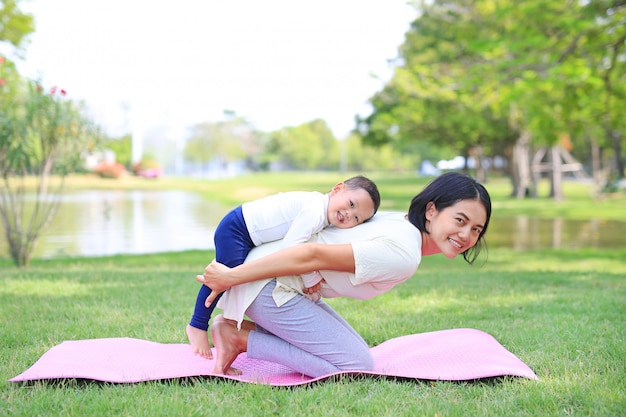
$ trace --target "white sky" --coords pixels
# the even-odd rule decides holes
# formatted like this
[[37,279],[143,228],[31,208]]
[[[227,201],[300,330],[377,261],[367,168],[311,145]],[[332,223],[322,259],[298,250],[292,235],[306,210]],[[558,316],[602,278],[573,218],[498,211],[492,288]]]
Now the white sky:
[[300,124],[318,118],[325,119],[337,137],[342,138],[353,128],[355,114],[368,115],[367,99],[382,88],[392,74],[386,60],[395,58],[411,21],[416,17],[417,11],[404,0],[319,0],[313,1],[273,0],[22,0],[20,8],[35,15],[36,29],[26,53],[26,61],[19,67],[22,74],[34,78],[42,77],[46,86],[56,85],[66,90],[70,98],[85,101],[96,119],[112,136],[129,132],[137,121],[145,128],[169,126],[175,130],[198,123],[223,120],[223,109],[233,110],[250,121],[259,129],[267,131]]

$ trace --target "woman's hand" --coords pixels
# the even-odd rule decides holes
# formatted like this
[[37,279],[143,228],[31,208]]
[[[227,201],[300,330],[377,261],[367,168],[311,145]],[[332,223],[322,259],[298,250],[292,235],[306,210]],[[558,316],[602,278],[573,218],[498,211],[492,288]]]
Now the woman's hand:
[[233,285],[228,278],[228,273],[232,269],[214,260],[205,268],[205,271],[203,275],[197,275],[196,280],[206,286],[211,288],[212,292],[207,298],[204,306],[209,307],[217,296],[221,293],[229,289]]

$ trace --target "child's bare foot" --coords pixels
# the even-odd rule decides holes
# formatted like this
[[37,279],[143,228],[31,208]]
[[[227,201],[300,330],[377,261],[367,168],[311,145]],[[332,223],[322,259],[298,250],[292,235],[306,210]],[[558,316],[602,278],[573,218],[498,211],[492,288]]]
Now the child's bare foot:
[[236,326],[231,320],[216,318],[211,328],[211,337],[217,349],[217,353],[215,361],[214,372],[219,374],[234,375],[240,375],[241,371],[231,367],[237,356],[247,350],[247,337],[250,330],[245,326],[239,331]]
[[194,353],[207,359],[213,359],[212,351],[210,344],[208,340],[208,332],[194,327],[188,324],[186,328],[186,333],[188,337],[189,342],[192,347]]

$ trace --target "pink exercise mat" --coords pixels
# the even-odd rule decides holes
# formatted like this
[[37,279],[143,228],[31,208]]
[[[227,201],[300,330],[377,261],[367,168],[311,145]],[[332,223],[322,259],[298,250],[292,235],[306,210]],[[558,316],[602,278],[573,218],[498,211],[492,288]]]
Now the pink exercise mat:
[[531,369],[490,335],[476,329],[453,329],[426,333],[409,335],[391,339],[370,349],[375,361],[375,370],[371,372],[343,372],[312,378],[299,374],[279,364],[248,358],[245,353],[238,357],[233,366],[243,371],[241,376],[225,376],[212,373],[213,361],[194,355],[189,344],[165,344],[130,338],[112,338],[66,341],[52,348],[26,371],[9,380],[13,382],[70,378],[93,380],[115,383],[133,383],[152,380],[162,380],[191,377],[206,377],[213,376],[251,383],[260,383],[278,386],[289,386],[300,385],[326,379],[334,375],[351,374],[408,378],[423,380],[437,380],[460,381],[507,375],[538,379]]

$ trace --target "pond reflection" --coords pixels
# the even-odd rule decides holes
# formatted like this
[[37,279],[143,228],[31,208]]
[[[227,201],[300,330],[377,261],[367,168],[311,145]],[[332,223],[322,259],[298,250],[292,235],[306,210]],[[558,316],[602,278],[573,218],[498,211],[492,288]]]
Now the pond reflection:
[[[195,194],[181,191],[110,191],[88,191],[64,195],[57,214],[50,226],[40,239],[35,252],[35,258],[46,258],[72,256],[100,256],[118,254],[136,254],[193,249],[213,249],[213,230],[229,208],[207,201]],[[0,245],[4,257],[8,252],[4,240]]]
[[565,220],[561,218],[549,219],[544,219],[526,216],[518,216],[507,218],[492,218],[489,227],[487,238],[490,247],[508,247],[518,250],[552,248],[578,249],[583,248],[622,248],[626,246],[626,222],[593,219],[589,220]]
[[[40,239],[35,254],[35,258],[47,258],[73,256],[101,256],[117,254],[136,254],[195,249],[212,249],[215,226],[230,208],[205,200],[194,193],[179,191],[85,191],[65,195],[55,219]],[[487,240],[490,248],[507,247],[517,250],[551,248],[623,248],[626,244],[626,221],[542,219],[525,216],[507,218],[495,217],[491,220]],[[0,246],[3,258],[8,258],[7,243],[2,239]]]

